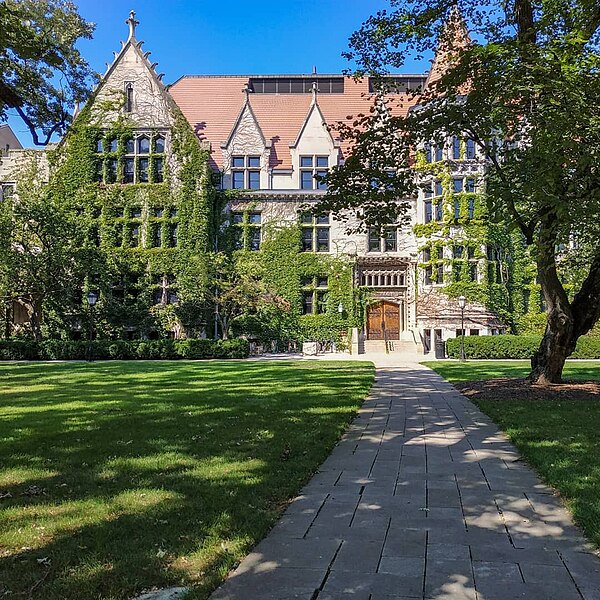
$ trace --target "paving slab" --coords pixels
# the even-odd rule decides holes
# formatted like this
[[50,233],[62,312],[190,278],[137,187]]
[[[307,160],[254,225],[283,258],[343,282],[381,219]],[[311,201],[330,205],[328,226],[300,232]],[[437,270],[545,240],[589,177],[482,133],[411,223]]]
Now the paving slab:
[[466,398],[430,369],[416,363],[394,364],[394,357],[383,357],[377,363],[376,383],[342,440],[271,531],[212,596],[210,600],[284,600],[288,599],[309,600],[508,600],[520,598],[531,600],[600,600],[600,562],[553,490],[542,483],[502,432]]

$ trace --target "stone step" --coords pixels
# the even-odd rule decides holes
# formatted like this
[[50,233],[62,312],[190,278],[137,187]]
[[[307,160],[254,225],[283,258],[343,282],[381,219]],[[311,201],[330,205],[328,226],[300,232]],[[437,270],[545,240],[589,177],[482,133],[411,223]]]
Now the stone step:
[[419,350],[416,344],[412,341],[400,340],[387,340],[387,351],[386,348],[386,342],[383,340],[365,340],[364,345],[364,349],[366,353],[383,353],[388,352],[412,354],[418,354]]

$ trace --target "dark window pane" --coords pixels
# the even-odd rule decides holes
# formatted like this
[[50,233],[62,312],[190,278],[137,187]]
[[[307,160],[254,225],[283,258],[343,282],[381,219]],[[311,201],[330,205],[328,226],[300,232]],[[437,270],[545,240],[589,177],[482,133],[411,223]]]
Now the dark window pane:
[[103,145],[102,140],[97,140],[96,145],[96,152],[101,153],[103,152]]
[[327,305],[326,300],[327,292],[325,292],[317,291],[316,295],[317,299],[317,314],[325,314],[326,312]]
[[331,82],[331,93],[343,93],[344,91],[344,80],[342,79],[333,79]]
[[463,191],[463,179],[453,179],[453,190],[455,193],[459,193]]
[[460,259],[463,257],[464,247],[462,246],[454,246],[453,249],[453,258],[456,259]]
[[177,246],[178,234],[178,225],[174,224],[170,226],[170,246],[175,247]]
[[232,188],[235,189],[243,189],[244,187],[244,171],[235,171],[233,172],[232,173]]
[[178,302],[178,297],[177,292],[173,291],[168,291],[167,296],[167,303],[170,304],[177,304]]
[[233,157],[232,158],[232,167],[237,168],[242,168],[245,166],[244,161],[244,157],[242,156],[235,156]]
[[159,207],[154,209],[154,216],[157,218],[162,218],[163,216],[163,208]]
[[474,193],[475,191],[475,180],[472,178],[468,178],[466,181],[466,191],[470,193]]
[[301,171],[301,189],[313,189],[313,172],[311,171]]
[[313,165],[313,157],[311,156],[301,156],[300,159],[300,166],[303,167],[312,167]]
[[471,281],[477,281],[477,275],[478,271],[477,264],[476,262],[472,262],[471,264],[470,262],[470,277]]
[[261,235],[261,231],[259,227],[248,228],[249,248],[253,251],[258,251],[260,248]]
[[277,81],[273,79],[269,79],[264,81],[264,93],[276,93],[277,87]]
[[304,228],[302,231],[302,250],[309,252],[313,251],[313,228]]
[[258,156],[249,156],[247,159],[247,166],[250,167],[256,168],[260,167],[260,157]]
[[140,158],[139,161],[139,177],[138,181],[144,183],[148,182],[148,174],[149,158]]
[[435,217],[437,221],[441,221],[443,218],[443,202],[440,200],[436,203],[435,208]]
[[130,246],[134,247],[139,245],[139,242],[140,228],[137,226],[131,228]]
[[291,93],[303,93],[304,91],[304,82],[305,81],[296,79],[291,81]]
[[115,139],[111,139],[109,142],[109,152],[116,152],[118,148],[118,142],[116,138]]
[[133,110],[133,84],[127,82],[126,86],[125,91],[126,96],[124,109],[126,113],[131,113]]
[[302,293],[302,314],[313,314],[313,291],[308,292],[306,291]]
[[469,139],[466,142],[466,158],[469,159],[474,159],[475,157],[475,143],[473,140]]
[[458,199],[455,199],[454,202],[454,217],[455,219],[459,219],[460,215],[460,203]]
[[425,223],[428,223],[432,221],[432,202],[430,201],[425,201],[424,204],[424,219]]
[[327,168],[329,165],[329,157],[327,156],[317,156],[316,159],[316,166],[319,168],[323,168],[323,167]]
[[385,231],[384,244],[384,251],[389,252],[394,252],[397,250],[397,246],[396,229],[390,229]]
[[306,224],[312,224],[313,222],[314,217],[313,217],[312,213],[304,212],[301,216],[301,223]]
[[243,213],[241,212],[236,212],[232,213],[232,220],[233,224],[239,224],[243,223]]
[[145,137],[142,137],[138,139],[138,153],[141,154],[148,154],[150,151],[150,142],[149,138]]
[[435,157],[436,161],[440,161],[444,159],[443,158],[444,149],[443,145],[438,143],[435,148]]
[[107,173],[107,182],[112,183],[116,182],[117,178],[117,171],[118,163],[117,159],[109,159],[107,165],[108,166]]
[[317,216],[316,221],[317,224],[329,224],[330,220],[329,214],[322,214]]
[[[325,180],[322,180],[316,179],[317,189],[322,190],[326,190],[327,188],[327,184]],[[327,171],[317,171],[316,174],[317,176],[322,178],[326,177],[327,173]]]
[[155,152],[158,153],[164,153],[165,149],[165,138],[161,136],[157,136],[155,139]]
[[164,178],[163,171],[163,158],[154,158],[154,182],[159,183],[163,182]]
[[369,230],[368,243],[368,250],[371,252],[380,252],[380,239],[379,230],[373,228]]
[[329,228],[317,228],[317,252],[329,252]]
[[324,287],[328,287],[328,277],[326,276],[319,276],[317,279],[317,287],[323,288]]
[[126,153],[131,154],[133,154],[135,150],[135,146],[134,141],[132,138],[126,140],[125,145]]
[[429,266],[425,268],[424,275],[424,281],[426,285],[430,285],[432,282],[432,268],[433,267]]
[[177,217],[178,213],[177,209],[175,208],[171,208],[170,211],[169,216],[170,214],[170,218],[174,218]]
[[233,229],[233,241],[234,249],[242,249],[243,247],[243,230],[241,227],[237,227]]
[[141,207],[137,206],[136,206],[131,209],[131,218],[141,218],[142,214],[142,210]]
[[248,188],[251,189],[260,189],[260,171],[249,171],[248,174]]
[[444,270],[443,263],[439,263],[437,266],[436,278],[436,282],[441,284],[442,282],[443,284]]
[[468,214],[470,219],[474,218],[475,203],[475,199],[471,196],[468,201]]
[[453,159],[458,160],[456,159],[460,159],[460,139],[455,136],[454,136],[452,141],[453,145]]
[[162,229],[159,225],[154,228],[153,237],[153,247],[161,247],[162,243]]
[[427,143],[424,147],[425,159],[427,163],[431,163],[432,161],[432,151],[431,144]]
[[479,329],[470,329],[469,331],[469,335],[472,336],[478,336],[479,334]]
[[435,194],[436,196],[440,196],[443,195],[443,187],[441,182],[439,181],[437,182],[435,182]]
[[431,198],[433,194],[431,184],[427,184],[429,185],[424,189],[424,194],[425,198]]
[[431,253],[429,248],[425,248],[422,252],[422,262],[429,262],[431,259]]
[[133,158],[127,158],[124,162],[124,174],[123,179],[124,183],[134,183],[135,163]]
[[251,224],[256,225],[260,225],[261,223],[261,213],[257,212],[251,212],[250,214],[249,212],[248,222]]

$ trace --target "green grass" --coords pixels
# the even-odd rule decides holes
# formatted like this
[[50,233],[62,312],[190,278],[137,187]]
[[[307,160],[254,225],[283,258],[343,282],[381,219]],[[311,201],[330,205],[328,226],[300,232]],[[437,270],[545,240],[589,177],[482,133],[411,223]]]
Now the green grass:
[[[129,598],[143,589],[181,584],[194,586],[190,598],[203,599],[258,540],[264,536],[288,500],[323,461],[368,392],[375,374],[371,363],[277,362],[216,361],[212,362],[116,362],[104,363],[0,364],[0,494],[8,492],[13,496],[0,500],[0,598],[41,598],[45,600],[96,599],[108,600]],[[27,495],[32,485],[43,490],[42,495]]]
[[[495,401],[483,398],[476,401],[481,410],[487,414],[506,432],[522,454],[546,482],[558,489],[577,522],[596,546],[600,548],[600,398],[593,399],[590,395],[590,400],[554,400],[524,401],[519,399]],[[528,361],[494,362],[469,362],[465,364],[454,362],[425,363],[450,381],[454,382],[501,377],[522,377],[528,374]],[[578,379],[595,380],[600,379],[600,363],[584,362],[569,362],[565,368],[564,375],[565,379]]]

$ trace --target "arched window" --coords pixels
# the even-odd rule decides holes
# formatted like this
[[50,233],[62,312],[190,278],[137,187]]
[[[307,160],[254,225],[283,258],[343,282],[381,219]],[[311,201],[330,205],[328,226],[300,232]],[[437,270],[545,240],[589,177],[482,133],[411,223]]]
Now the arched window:
[[131,113],[133,110],[133,82],[125,82],[125,100],[124,111],[127,113]]
[[162,136],[157,136],[155,139],[155,153],[159,154],[164,153],[165,149],[165,138]]
[[138,154],[149,154],[150,150],[150,140],[147,136],[143,136],[139,138],[138,139]]

